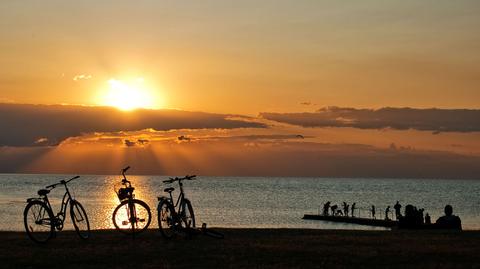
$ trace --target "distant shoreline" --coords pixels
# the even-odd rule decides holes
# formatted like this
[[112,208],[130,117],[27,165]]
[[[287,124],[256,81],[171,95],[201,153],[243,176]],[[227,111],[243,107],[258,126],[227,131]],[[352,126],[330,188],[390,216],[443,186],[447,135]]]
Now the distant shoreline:
[[83,241],[72,231],[59,232],[55,238],[45,245],[39,245],[30,241],[24,232],[0,232],[0,262],[3,268],[67,268],[188,268],[244,268],[251,267],[274,268],[310,268],[314,267],[337,268],[449,268],[472,268],[480,266],[480,231],[368,231],[346,230],[284,229],[231,229],[217,228],[225,235],[225,239],[216,239],[200,235],[191,239],[179,238],[169,241],[164,240],[156,229],[148,230],[134,239],[113,230],[94,230],[90,239]]

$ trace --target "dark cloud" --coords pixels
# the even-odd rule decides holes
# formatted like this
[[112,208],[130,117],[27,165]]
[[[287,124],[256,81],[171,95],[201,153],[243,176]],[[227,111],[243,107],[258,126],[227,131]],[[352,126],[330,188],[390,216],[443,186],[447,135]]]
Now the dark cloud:
[[[469,156],[436,151],[425,151],[406,148],[396,145],[391,148],[380,148],[359,144],[335,144],[308,142],[301,140],[273,141],[265,141],[219,140],[198,140],[194,143],[175,143],[171,141],[152,143],[147,150],[136,150],[136,146],[123,149],[98,145],[78,150],[77,146],[45,147],[0,148],[0,172],[43,173],[106,174],[116,173],[119,167],[127,164],[135,168],[135,173],[163,175],[193,173],[203,175],[228,176],[299,176],[322,177],[363,177],[386,178],[452,178],[479,179],[480,171],[480,156]],[[120,158],[110,158],[115,155]]]
[[206,138],[208,139],[219,140],[217,139],[234,140],[284,140],[297,139],[312,138],[312,136],[305,136],[298,134],[297,135],[293,134],[269,134],[267,135],[248,135],[238,136],[210,137]]
[[132,147],[137,145],[138,144],[134,141],[132,141],[127,139],[125,140],[124,141],[124,145],[128,147]]
[[216,128],[228,129],[237,128],[265,128],[264,124],[253,122],[251,118],[234,115],[182,111],[178,110],[147,110],[141,109],[129,112],[124,112],[108,107],[96,107],[61,105],[33,105],[11,104],[0,104],[0,146],[40,146],[57,145],[65,139],[88,133],[102,132],[134,131],[147,129],[162,130]]
[[382,129],[389,128],[399,130],[405,130],[412,129],[422,131],[430,131],[435,134],[443,132],[480,132],[480,110],[458,109],[440,109],[434,108],[430,109],[398,108],[364,109],[333,107],[327,107],[312,113],[261,113],[259,117],[279,122],[306,127],[350,127],[364,129]]
[[191,141],[191,138],[184,135],[178,136],[178,141]]

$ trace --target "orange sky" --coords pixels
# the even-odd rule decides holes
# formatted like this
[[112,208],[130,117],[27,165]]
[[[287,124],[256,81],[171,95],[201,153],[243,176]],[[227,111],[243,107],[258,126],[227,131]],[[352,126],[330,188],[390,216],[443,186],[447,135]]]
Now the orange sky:
[[[478,52],[480,20],[480,3],[476,1],[427,0],[423,1],[376,1],[368,0],[360,2],[316,1],[134,1],[81,1],[74,4],[58,1],[0,1],[0,102],[41,103],[98,104],[98,94],[107,87],[110,79],[128,80],[142,76],[156,94],[156,106],[179,109],[255,115],[263,111],[297,111],[306,109],[300,102],[311,102],[320,106],[330,105],[377,108],[387,106],[478,108],[480,57]],[[88,79],[72,80],[82,74]]]
[[[175,173],[186,170],[213,175],[323,175],[356,176],[392,176],[449,177],[460,169],[464,178],[479,172],[470,164],[477,163],[480,155],[479,91],[480,77],[480,2],[472,0],[335,1],[331,0],[199,1],[60,1],[0,0],[0,129],[9,130],[0,135],[0,172],[65,172],[112,173],[127,162],[138,167],[140,173]],[[375,109],[394,106],[396,111],[356,110],[348,113],[346,107]],[[352,117],[335,116],[334,109],[317,110],[334,105]],[[342,165],[351,165],[351,174],[342,174]],[[22,104],[64,104],[68,106],[31,106]],[[137,108],[176,110],[156,110],[131,112]],[[87,168],[80,168],[77,163],[93,162]],[[97,106],[113,106],[123,111],[111,110]],[[229,114],[248,115],[234,120]],[[264,112],[277,112],[272,120]],[[421,108],[442,108],[430,112]],[[432,160],[444,170],[436,170]],[[414,120],[405,120],[412,112]]]

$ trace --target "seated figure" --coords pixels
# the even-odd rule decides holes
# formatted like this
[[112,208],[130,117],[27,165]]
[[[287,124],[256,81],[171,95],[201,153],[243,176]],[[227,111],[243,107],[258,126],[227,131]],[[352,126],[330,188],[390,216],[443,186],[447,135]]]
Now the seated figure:
[[414,206],[410,204],[405,207],[405,215],[403,216],[399,216],[399,220],[398,227],[401,229],[416,229],[419,227],[419,223],[417,223],[416,211]]
[[445,214],[446,215],[439,218],[438,219],[435,224],[436,228],[441,229],[449,229],[462,230],[461,223],[461,219],[457,216],[453,215],[453,209],[451,205],[446,205],[444,210]]

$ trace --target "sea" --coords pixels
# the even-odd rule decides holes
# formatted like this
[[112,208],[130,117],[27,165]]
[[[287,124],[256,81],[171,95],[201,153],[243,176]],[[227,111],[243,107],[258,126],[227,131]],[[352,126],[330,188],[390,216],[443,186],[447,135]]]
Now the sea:
[[[454,214],[460,216],[464,230],[480,230],[480,180],[410,179],[331,178],[277,177],[218,177],[198,176],[196,180],[184,181],[185,196],[192,202],[197,225],[207,223],[208,227],[245,228],[287,228],[380,230],[385,229],[353,224],[345,224],[322,221],[301,219],[306,214],[317,214],[321,212],[324,203],[328,201],[342,208],[343,201],[349,204],[356,203],[355,215],[362,217],[371,217],[370,209],[373,204],[376,208],[376,218],[385,219],[385,209],[390,206],[389,218],[393,218],[393,205],[399,200],[403,210],[407,204],[411,204],[429,214],[434,221],[443,214],[443,209],[447,203],[453,206]],[[27,198],[37,197],[37,191],[48,185],[70,178],[76,175],[16,174],[0,174],[0,231],[24,231],[23,214]],[[82,203],[90,219],[91,229],[113,229],[112,214],[119,201],[115,191],[120,186],[121,176],[115,175],[82,175],[68,184],[69,189],[77,201]],[[163,182],[169,176],[127,176],[134,186],[136,198],[144,201],[151,207],[152,221],[150,228],[157,228],[157,197],[167,195],[163,190],[168,187],[175,187],[174,198],[178,195],[178,183],[168,184]],[[64,186],[57,186],[49,195],[55,214],[59,210],[62,197],[65,191]],[[65,229],[74,229],[67,210],[67,218]]]

